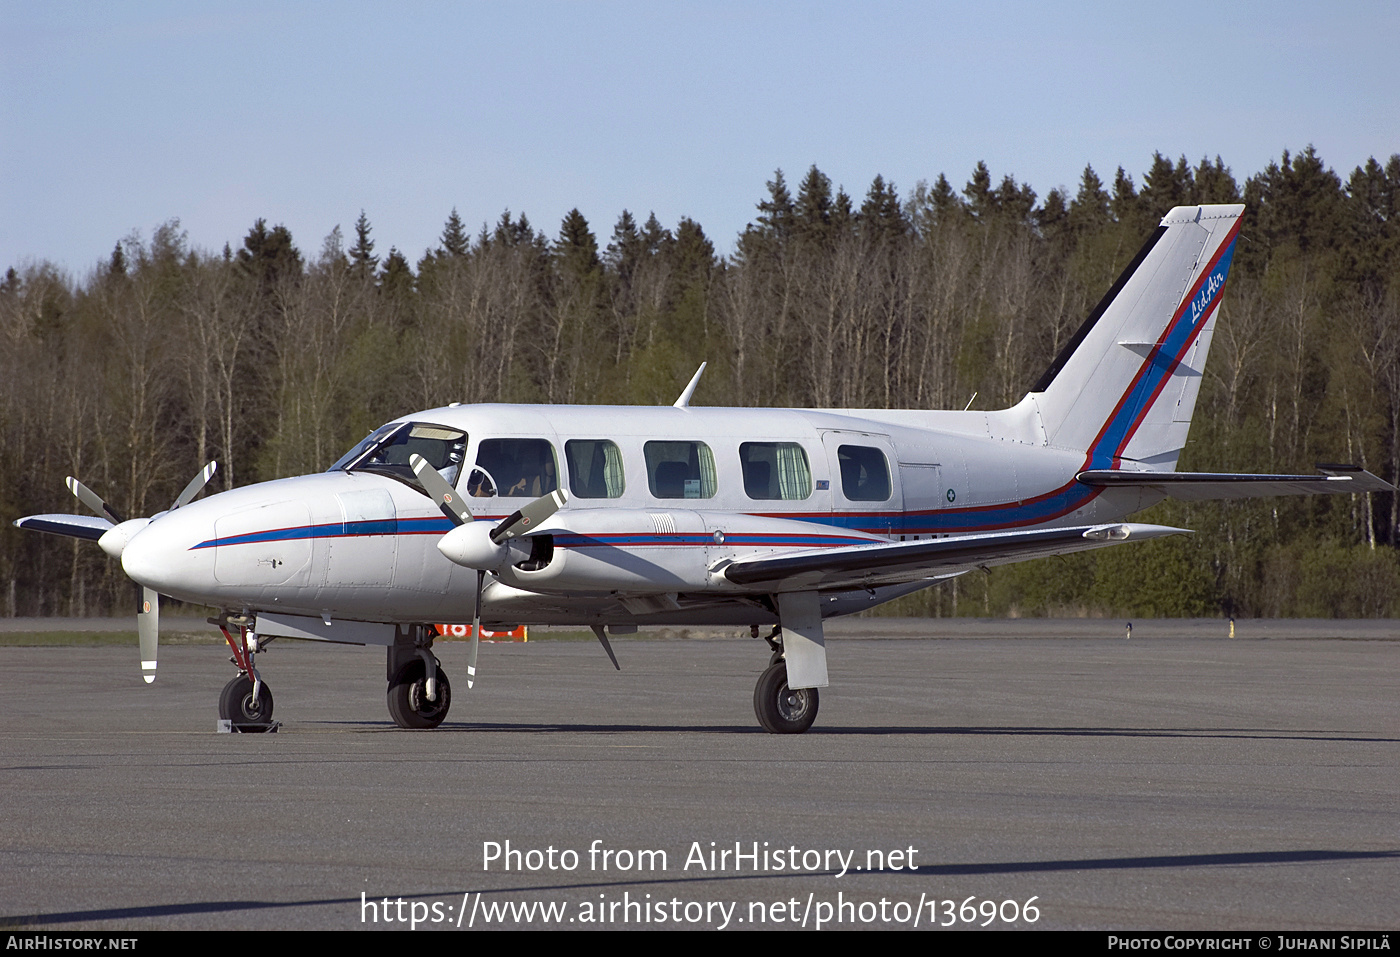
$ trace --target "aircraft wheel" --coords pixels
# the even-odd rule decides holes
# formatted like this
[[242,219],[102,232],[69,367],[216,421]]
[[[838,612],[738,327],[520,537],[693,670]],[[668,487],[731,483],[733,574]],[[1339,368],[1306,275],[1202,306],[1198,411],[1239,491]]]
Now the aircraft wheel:
[[451,704],[451,688],[445,673],[440,667],[437,673],[437,701],[428,701],[426,683],[426,669],[422,660],[414,660],[404,665],[390,682],[387,695],[389,712],[395,723],[401,728],[412,730],[431,729],[436,727],[445,719]]
[[769,666],[759,678],[754,694],[754,706],[760,725],[771,734],[795,734],[805,732],[812,724],[818,712],[819,700],[818,690],[814,688],[796,690],[788,689],[786,663],[780,662]]
[[245,675],[240,674],[225,685],[220,695],[219,712],[221,718],[228,719],[240,724],[258,724],[271,722],[274,704],[272,695],[268,686],[265,682],[261,684],[257,700],[253,700],[253,681]]

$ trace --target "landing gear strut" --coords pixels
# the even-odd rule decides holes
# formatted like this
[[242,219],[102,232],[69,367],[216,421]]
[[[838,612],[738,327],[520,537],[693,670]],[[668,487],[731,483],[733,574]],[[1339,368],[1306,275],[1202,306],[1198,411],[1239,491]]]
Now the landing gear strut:
[[773,650],[769,665],[759,678],[754,691],[754,710],[760,724],[767,732],[775,734],[796,734],[805,732],[813,723],[818,713],[819,695],[817,688],[789,689],[787,681],[787,666],[783,657],[779,627],[775,627],[765,639]]

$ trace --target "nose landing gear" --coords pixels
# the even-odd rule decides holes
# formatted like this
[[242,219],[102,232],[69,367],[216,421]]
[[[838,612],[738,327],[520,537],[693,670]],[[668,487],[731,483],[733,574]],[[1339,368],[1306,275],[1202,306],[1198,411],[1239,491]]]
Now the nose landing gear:
[[[239,674],[225,685],[220,694],[219,713],[221,719],[228,722],[227,730],[242,732],[261,732],[276,731],[277,724],[272,720],[273,700],[270,689],[262,680],[253,662],[254,656],[269,639],[261,639],[251,631],[253,621],[247,616],[228,615],[223,618],[208,620],[220,628],[232,652],[232,661],[239,670]],[[238,631],[239,636],[236,642],[231,634],[230,626]]]
[[219,708],[220,717],[241,725],[256,724],[270,724],[273,711],[273,699],[270,690],[266,684],[260,682],[256,697],[254,691],[254,682],[245,675],[240,674],[225,685],[220,695]]

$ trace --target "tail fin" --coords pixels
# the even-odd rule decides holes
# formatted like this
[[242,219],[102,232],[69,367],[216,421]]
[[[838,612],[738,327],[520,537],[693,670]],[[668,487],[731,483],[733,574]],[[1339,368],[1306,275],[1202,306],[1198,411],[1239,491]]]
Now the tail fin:
[[1174,208],[1027,397],[1036,404],[1049,446],[1086,452],[1086,468],[1120,468],[1125,459],[1159,471],[1173,471],[1185,442],[1244,208],[1241,204]]

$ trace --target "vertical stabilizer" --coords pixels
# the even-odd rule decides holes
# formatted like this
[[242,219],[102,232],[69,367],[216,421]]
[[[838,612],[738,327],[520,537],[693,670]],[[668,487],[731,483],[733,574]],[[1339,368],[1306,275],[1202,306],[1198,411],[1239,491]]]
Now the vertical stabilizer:
[[1174,470],[1188,431],[1244,207],[1238,204],[1174,208],[1033,389],[1030,397],[1040,412],[1049,446],[1086,452],[1086,468],[1119,468],[1126,461],[1153,470]]

